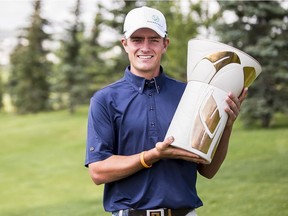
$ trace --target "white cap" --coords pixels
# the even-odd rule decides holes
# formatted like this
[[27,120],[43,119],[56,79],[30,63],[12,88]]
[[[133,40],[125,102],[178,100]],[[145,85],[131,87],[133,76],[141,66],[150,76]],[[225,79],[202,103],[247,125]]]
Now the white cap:
[[129,12],[125,18],[124,25],[124,34],[126,38],[128,38],[137,30],[141,28],[148,28],[153,30],[162,37],[164,38],[166,36],[167,32],[166,20],[164,16],[159,10],[152,8],[144,6],[142,7],[133,9]]

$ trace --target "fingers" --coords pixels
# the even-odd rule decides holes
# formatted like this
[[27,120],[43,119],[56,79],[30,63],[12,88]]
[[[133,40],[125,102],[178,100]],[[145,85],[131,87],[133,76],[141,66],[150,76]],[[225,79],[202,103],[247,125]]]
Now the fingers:
[[168,146],[174,142],[174,137],[172,136],[169,137],[164,140],[164,143]]
[[240,112],[240,108],[243,101],[244,101],[248,94],[248,87],[244,88],[240,96],[238,97],[236,97],[233,93],[229,92],[228,96],[226,99],[226,101],[228,105],[229,106],[225,108],[225,110],[229,116],[227,124],[229,126],[231,126],[237,118]]
[[[240,107],[243,101],[244,101],[248,94],[248,89],[249,88],[245,87],[242,92],[240,96],[238,98],[231,92],[228,93],[228,98],[227,96],[226,102],[230,105],[234,104],[232,103],[234,102],[237,108],[240,109]],[[230,98],[231,100],[231,101],[229,100]]]
[[192,162],[199,164],[208,164],[208,160],[207,162],[206,160],[202,158],[198,155],[192,153],[192,154],[189,155],[191,156],[182,156],[181,159]]
[[229,118],[231,118],[235,120],[237,117],[240,111],[240,109],[241,103],[239,99],[235,97],[236,96],[231,93],[229,93],[227,99],[226,97],[226,101],[228,105],[229,106],[225,107],[225,110],[229,116]]
[[208,162],[200,157],[200,156],[188,151],[178,148],[171,146],[171,145],[174,141],[174,136],[173,138],[172,136],[167,138],[162,142],[160,142],[156,143],[156,150],[158,151],[160,159],[161,158],[180,159],[185,160],[199,164],[199,163],[203,163],[204,164]]
[[174,141],[174,137],[172,136],[171,136],[167,138],[162,142],[160,142],[156,143],[156,149],[159,151],[163,151],[169,147],[173,142]]
[[248,87],[245,87],[242,92],[240,96],[239,97],[240,103],[241,105],[243,101],[244,101],[248,94]]

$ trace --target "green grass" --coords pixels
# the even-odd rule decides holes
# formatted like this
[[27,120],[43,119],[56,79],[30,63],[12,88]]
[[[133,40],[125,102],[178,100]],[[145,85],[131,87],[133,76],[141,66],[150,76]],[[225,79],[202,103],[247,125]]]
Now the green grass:
[[260,215],[271,216],[269,215],[278,216],[288,215],[288,134],[288,127],[283,124],[281,127],[276,126],[271,129],[244,130],[236,127],[233,132],[228,155],[220,170],[212,180],[207,180],[201,177],[198,180],[198,192],[204,202],[204,206],[198,210],[199,215],[204,215],[215,216],[219,215],[240,216],[256,216]]
[[69,115],[67,111],[20,116],[0,114],[0,162],[1,166],[0,175],[0,215],[7,216],[61,216],[72,215],[74,216],[111,215],[103,213],[102,199],[103,186],[94,186],[88,174],[87,169],[83,166],[85,154],[85,145],[86,127],[87,109],[83,108],[74,115]]
[[[103,186],[94,186],[83,163],[85,155],[85,148],[87,113],[87,107],[83,107],[74,115],[69,115],[67,111],[63,111],[21,116],[0,113],[0,216],[11,216],[100,216],[111,215],[103,211],[102,200]],[[217,175],[210,181],[199,176],[197,186],[199,194],[205,205],[197,210],[199,216],[210,216],[227,215],[231,216],[256,215],[288,215],[288,145],[287,140],[288,126],[282,125],[269,130],[258,129],[252,130],[245,130],[236,125],[230,144],[229,154]]]

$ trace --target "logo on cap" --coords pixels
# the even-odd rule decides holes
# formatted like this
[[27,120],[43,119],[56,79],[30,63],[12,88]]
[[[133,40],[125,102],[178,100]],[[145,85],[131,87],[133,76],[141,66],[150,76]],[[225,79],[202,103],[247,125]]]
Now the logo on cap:
[[159,18],[157,15],[152,15],[152,17],[153,21],[158,22],[159,22],[160,19]]

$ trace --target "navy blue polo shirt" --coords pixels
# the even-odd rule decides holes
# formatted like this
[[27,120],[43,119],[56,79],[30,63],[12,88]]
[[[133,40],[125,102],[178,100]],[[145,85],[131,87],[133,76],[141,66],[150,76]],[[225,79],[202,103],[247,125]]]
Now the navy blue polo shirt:
[[[185,88],[186,84],[167,77],[161,67],[161,72],[159,76],[151,80],[146,80],[131,73],[127,67],[123,78],[116,82],[96,92],[91,99],[88,120],[88,125],[86,155],[85,165],[87,166],[93,162],[104,160],[113,155],[133,155],[154,148],[156,143],[164,140],[165,135]],[[189,162],[182,160],[168,159],[164,159],[153,164],[152,168],[142,170],[124,179],[110,183],[105,184],[104,195],[104,209],[111,212],[123,209],[133,208],[135,209],[176,208],[197,208],[203,204],[197,195],[196,188],[197,166],[195,163]]]

